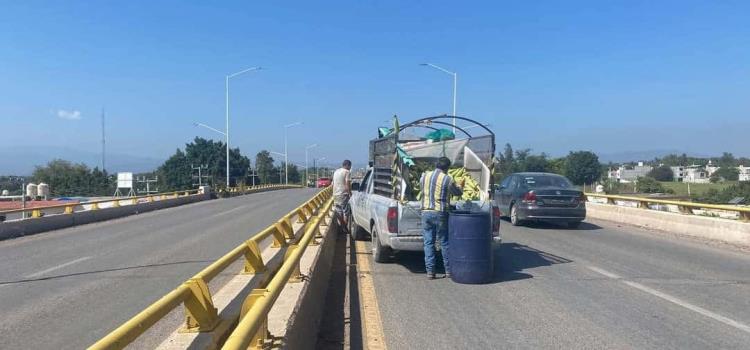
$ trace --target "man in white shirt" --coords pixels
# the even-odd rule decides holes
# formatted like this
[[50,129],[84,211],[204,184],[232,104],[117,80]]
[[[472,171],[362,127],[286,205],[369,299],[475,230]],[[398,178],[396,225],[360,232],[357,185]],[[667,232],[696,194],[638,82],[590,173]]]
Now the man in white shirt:
[[344,160],[341,167],[334,172],[332,185],[333,189],[334,208],[339,218],[339,222],[345,231],[348,227],[347,219],[350,209],[349,204],[349,200],[351,196],[351,177],[350,173],[351,165],[351,160]]

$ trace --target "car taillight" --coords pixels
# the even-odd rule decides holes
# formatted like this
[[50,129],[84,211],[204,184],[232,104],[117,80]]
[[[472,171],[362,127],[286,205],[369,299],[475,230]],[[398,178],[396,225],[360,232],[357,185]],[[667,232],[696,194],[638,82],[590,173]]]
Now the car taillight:
[[500,219],[502,215],[501,211],[500,211],[499,207],[495,206],[493,207],[492,230],[494,232],[499,232],[500,224]]
[[396,207],[390,207],[388,210],[387,215],[387,219],[388,231],[392,233],[397,233],[398,231],[398,208]]
[[524,203],[535,203],[537,199],[537,197],[534,191],[529,191],[524,195],[523,200]]

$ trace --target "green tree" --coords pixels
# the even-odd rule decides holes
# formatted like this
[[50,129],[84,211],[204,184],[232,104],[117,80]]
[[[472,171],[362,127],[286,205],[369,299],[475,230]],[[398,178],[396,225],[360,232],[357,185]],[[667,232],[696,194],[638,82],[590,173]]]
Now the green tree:
[[717,165],[721,167],[732,167],[737,166],[737,161],[733,155],[732,153],[727,152],[723,152],[722,156],[718,159]]
[[44,166],[37,166],[34,171],[32,176],[34,181],[47,183],[50,188],[50,193],[54,196],[104,196],[114,194],[114,183],[107,173],[96,168],[92,170],[82,163],[75,164],[65,160],[56,159],[49,162]]
[[290,163],[287,169],[288,173],[288,179],[289,183],[300,183],[302,179],[300,172],[297,166],[298,165],[292,164]]
[[530,172],[546,172],[549,170],[549,166],[546,154],[542,153],[539,155],[527,155],[523,157],[523,160],[519,166],[521,171]]
[[[193,171],[191,162],[183,151],[179,149],[177,149],[174,155],[167,159],[157,170],[157,174],[159,178],[160,188],[165,191],[174,191],[191,189],[193,184]],[[202,164],[196,161],[195,166],[199,166]]]
[[567,158],[565,168],[565,176],[577,185],[586,184],[590,184],[600,179],[602,171],[597,155],[589,151],[579,151],[575,152],[570,152]]
[[674,174],[669,166],[663,165],[664,166],[659,166],[652,169],[647,175],[648,176],[657,180],[658,181],[674,181]]
[[739,171],[737,168],[728,166],[723,166],[713,173],[711,177],[716,177],[722,179],[726,181],[739,181]]
[[[190,143],[186,144],[184,152],[179,149],[156,171],[160,178],[160,183],[163,190],[180,190],[192,188],[194,182],[192,176],[195,175],[192,166],[207,166],[207,170],[201,174],[210,177],[210,183],[218,187],[224,187],[226,183],[226,148],[224,143],[197,137]],[[247,157],[242,155],[239,148],[234,148],[229,151],[230,161],[230,185],[235,185],[244,181],[247,176],[250,165],[250,161]]]
[[278,172],[274,165],[274,160],[270,154],[267,150],[261,150],[256,156],[256,170],[259,180],[261,184],[265,184],[274,183],[271,181],[278,178]]
[[671,193],[671,191],[664,188],[662,184],[655,179],[651,177],[645,176],[647,177],[638,177],[636,181],[636,187],[638,192],[643,193]]
[[548,163],[548,167],[547,171],[550,172],[562,175],[566,174],[565,173],[566,160],[565,156],[560,158],[554,158],[549,160]]

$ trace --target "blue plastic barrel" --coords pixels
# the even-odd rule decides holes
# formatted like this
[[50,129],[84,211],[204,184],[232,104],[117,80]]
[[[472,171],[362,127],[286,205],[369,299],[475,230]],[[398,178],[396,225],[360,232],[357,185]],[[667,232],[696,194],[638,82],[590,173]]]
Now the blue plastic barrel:
[[491,219],[490,214],[485,212],[452,211],[449,215],[448,223],[449,229],[449,258],[452,280],[457,283],[474,284],[488,283],[493,275],[493,265]]

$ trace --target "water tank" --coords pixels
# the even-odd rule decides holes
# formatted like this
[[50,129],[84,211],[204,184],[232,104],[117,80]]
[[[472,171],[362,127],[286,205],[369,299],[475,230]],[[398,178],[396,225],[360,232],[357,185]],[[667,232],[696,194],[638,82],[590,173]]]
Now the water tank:
[[26,196],[32,198],[36,198],[38,192],[37,187],[37,185],[33,183],[29,183],[26,187]]
[[3,190],[2,192],[2,196],[9,196],[9,191],[7,190]]
[[449,236],[449,261],[451,269],[451,277],[454,282],[472,284],[489,283],[493,277],[494,267],[492,244],[491,218],[488,212],[454,211],[449,214],[448,224]]
[[40,197],[46,200],[49,197],[50,193],[49,185],[43,182],[38,184],[37,189],[37,193],[38,197]]

